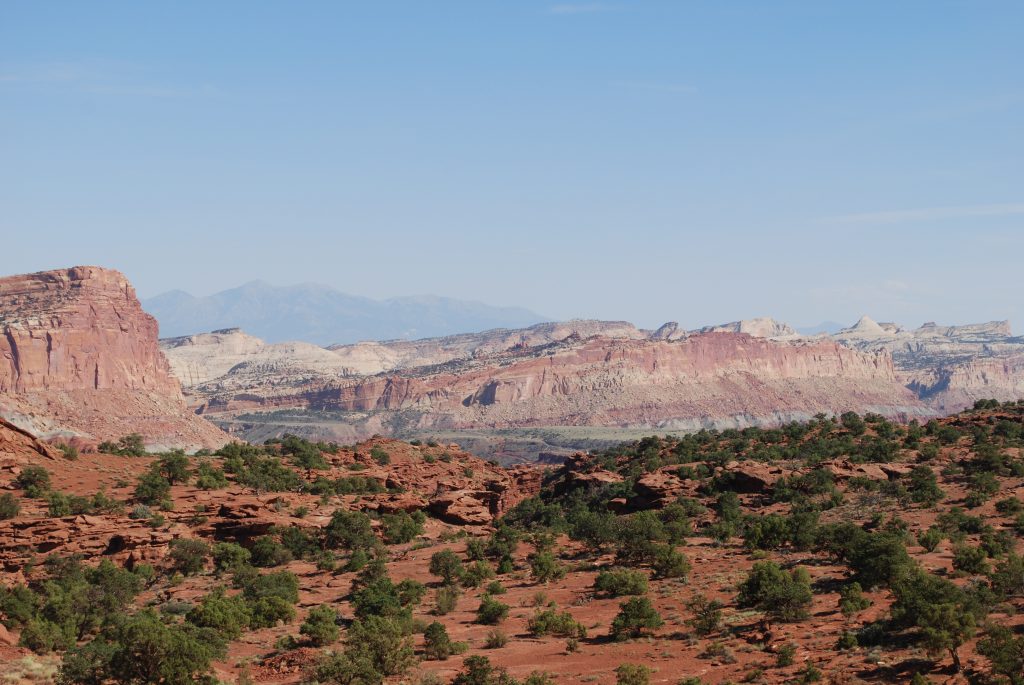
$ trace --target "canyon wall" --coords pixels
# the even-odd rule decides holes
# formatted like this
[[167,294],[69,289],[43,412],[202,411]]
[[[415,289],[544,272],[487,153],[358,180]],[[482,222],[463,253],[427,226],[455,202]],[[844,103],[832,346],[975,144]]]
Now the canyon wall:
[[287,388],[269,392],[228,392],[207,397],[199,411],[214,414],[292,409],[349,414],[349,420],[371,431],[390,428],[508,428],[530,426],[603,426],[681,429],[712,425],[748,425],[810,416],[818,412],[872,411],[891,416],[927,416],[931,413],[900,383],[888,353],[861,353],[829,340],[778,342],[739,333],[705,333],[678,340],[631,340],[596,337],[584,340],[575,337],[536,348],[516,348],[488,356],[438,366],[336,383],[316,383],[301,389]]
[[143,311],[132,286],[121,272],[95,267],[81,267],[0,278],[0,414],[39,436],[98,440],[113,439],[132,432],[142,433],[153,446],[198,447],[222,444],[228,436],[187,410],[179,385],[159,348],[157,321]]

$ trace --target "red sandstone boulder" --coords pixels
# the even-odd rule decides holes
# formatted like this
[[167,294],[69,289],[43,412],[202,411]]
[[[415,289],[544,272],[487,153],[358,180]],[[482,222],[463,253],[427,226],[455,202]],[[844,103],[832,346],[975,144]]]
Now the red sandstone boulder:
[[0,465],[10,465],[21,464],[32,458],[44,458],[51,459],[58,458],[59,452],[54,448],[39,440],[30,433],[0,417]]
[[771,490],[778,479],[791,473],[779,466],[746,461],[740,462],[728,462],[721,471],[732,475],[732,489],[739,493],[761,493]]
[[660,508],[676,500],[682,495],[692,492],[693,488],[677,475],[678,465],[670,465],[645,474],[638,479],[634,487],[637,496],[630,500],[631,506],[642,509],[654,507]]
[[492,502],[496,503],[493,493],[474,491],[459,490],[440,493],[429,502],[428,509],[444,521],[460,525],[489,525],[493,520]]
[[824,463],[820,466],[831,473],[836,480],[845,480],[854,477],[861,477],[868,478],[872,480],[888,480],[888,475],[878,464],[870,463],[861,464],[853,463],[847,459],[842,459]]

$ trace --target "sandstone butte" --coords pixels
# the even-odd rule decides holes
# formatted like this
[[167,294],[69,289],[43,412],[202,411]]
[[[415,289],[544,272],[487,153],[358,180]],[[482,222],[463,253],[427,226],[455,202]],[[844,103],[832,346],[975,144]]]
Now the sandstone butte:
[[86,443],[112,439],[131,433],[141,433],[152,448],[182,447],[191,449],[223,445],[228,436],[187,409],[179,386],[158,346],[158,322],[143,311],[133,288],[121,272],[95,267],[79,267],[0,278],[0,415],[43,438],[55,438]]
[[386,431],[396,425],[421,429],[501,428],[543,426],[607,426],[681,430],[707,426],[766,424],[809,417],[819,412],[868,411],[901,418],[932,414],[900,381],[888,350],[860,352],[828,339],[782,341],[757,338],[745,333],[709,332],[674,340],[654,339],[570,338],[538,347],[523,346],[470,359],[367,377],[267,385],[239,390],[207,386],[212,391],[199,406],[200,413],[212,415],[291,408],[341,413],[353,428],[355,438]]

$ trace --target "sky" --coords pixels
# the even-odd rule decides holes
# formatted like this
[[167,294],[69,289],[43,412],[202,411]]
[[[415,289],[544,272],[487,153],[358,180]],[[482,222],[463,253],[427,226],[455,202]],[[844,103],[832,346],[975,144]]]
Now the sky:
[[851,323],[865,313],[880,321],[960,323],[1010,318],[1024,332],[1024,81],[1024,2],[995,0],[554,2],[523,0],[324,2],[0,2],[0,275],[95,263],[124,271],[143,297],[178,288],[200,296],[258,279],[282,285],[313,281],[374,298],[428,293],[531,308],[549,317],[625,319],[647,327],[672,319],[688,327],[765,315],[803,326],[829,320]]

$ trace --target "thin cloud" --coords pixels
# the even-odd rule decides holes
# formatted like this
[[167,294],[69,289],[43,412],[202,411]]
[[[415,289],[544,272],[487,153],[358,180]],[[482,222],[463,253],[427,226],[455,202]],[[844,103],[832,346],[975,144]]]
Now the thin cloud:
[[548,6],[547,13],[557,15],[574,15],[595,13],[611,11],[617,8],[613,5],[602,3],[567,3]]
[[614,87],[628,89],[681,94],[692,94],[698,92],[695,87],[683,84],[650,82],[614,81],[610,84]]
[[971,218],[1008,216],[1024,214],[1024,203],[1007,203],[1003,204],[971,205],[936,207],[849,214],[830,217],[829,220],[836,223],[857,224],[890,224],[941,220],[955,218]]

